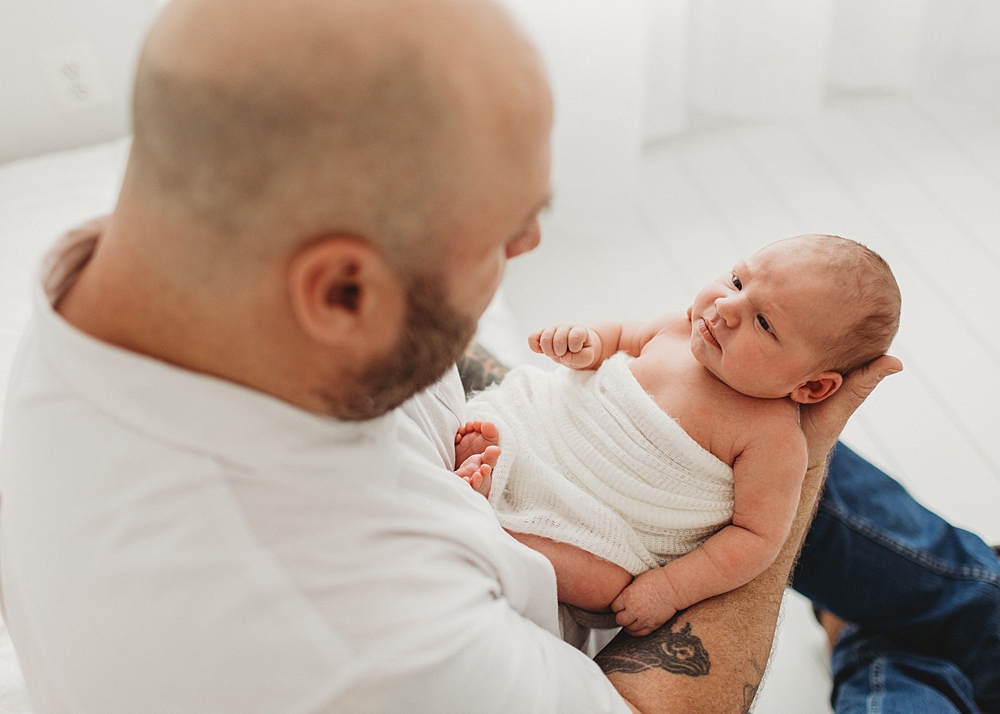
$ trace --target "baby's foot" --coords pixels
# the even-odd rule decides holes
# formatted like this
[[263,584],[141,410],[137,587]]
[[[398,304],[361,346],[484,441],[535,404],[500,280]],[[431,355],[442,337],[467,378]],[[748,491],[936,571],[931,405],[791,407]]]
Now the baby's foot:
[[500,448],[496,446],[488,446],[482,454],[474,454],[466,459],[464,463],[454,472],[469,484],[475,491],[488,498],[492,482],[491,475],[501,452]]
[[[471,456],[484,454],[488,447],[499,445],[499,434],[498,429],[492,422],[472,421],[459,428],[455,438],[456,452],[456,468],[461,467]],[[492,465],[496,465],[494,460]]]

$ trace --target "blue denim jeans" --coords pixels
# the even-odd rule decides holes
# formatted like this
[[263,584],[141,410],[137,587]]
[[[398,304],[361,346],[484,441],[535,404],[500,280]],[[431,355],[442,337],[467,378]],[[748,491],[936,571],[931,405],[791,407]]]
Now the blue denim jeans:
[[981,539],[949,524],[918,504],[898,483],[841,444],[835,450],[824,494],[794,575],[794,588],[817,604],[851,623],[839,640],[832,657],[834,684],[832,700],[836,713],[863,712],[867,714],[961,712],[1000,712],[1000,559]]

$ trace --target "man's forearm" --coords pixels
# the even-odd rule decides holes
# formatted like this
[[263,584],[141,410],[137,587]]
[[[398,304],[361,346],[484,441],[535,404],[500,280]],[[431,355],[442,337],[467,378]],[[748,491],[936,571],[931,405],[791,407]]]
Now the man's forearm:
[[774,563],[754,580],[735,590],[703,601],[680,613],[654,633],[645,637],[633,638],[623,631],[595,659],[623,697],[643,714],[682,712],[709,712],[716,714],[747,712],[761,680],[770,651],[784,590],[815,511],[826,473],[825,465],[807,472],[798,509],[789,537]]
[[509,369],[477,342],[473,341],[469,345],[457,364],[466,396],[469,397],[472,393],[481,391],[501,381]]

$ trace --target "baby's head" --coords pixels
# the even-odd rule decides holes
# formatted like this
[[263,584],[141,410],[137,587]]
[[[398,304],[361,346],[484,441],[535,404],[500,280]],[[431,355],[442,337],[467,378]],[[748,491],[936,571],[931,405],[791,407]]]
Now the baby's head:
[[689,310],[692,326],[691,347],[693,355],[712,373],[735,390],[754,397],[773,398],[788,396],[799,403],[815,403],[837,391],[844,376],[886,353],[898,328],[901,302],[900,292],[889,267],[880,256],[857,242],[834,236],[806,235],[768,245],[702,290]]

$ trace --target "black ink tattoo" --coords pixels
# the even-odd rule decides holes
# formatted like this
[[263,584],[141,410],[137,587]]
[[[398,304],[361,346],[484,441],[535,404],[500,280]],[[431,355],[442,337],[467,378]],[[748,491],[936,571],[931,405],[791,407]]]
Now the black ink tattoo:
[[661,669],[670,673],[696,677],[708,675],[711,668],[709,654],[698,637],[692,634],[690,621],[677,631],[673,629],[678,620],[678,614],[650,635],[643,637],[633,637],[623,631],[594,659],[606,674],[619,673],[633,674],[652,669]]
[[481,391],[492,385],[500,382],[509,369],[501,363],[490,353],[476,342],[472,342],[457,363],[462,383],[467,397],[475,392]]
[[757,675],[757,684],[748,682],[743,685],[743,704],[740,710],[741,714],[749,714],[752,704],[759,687],[759,683],[763,676],[764,670],[756,661],[752,656],[748,661],[754,669]]

